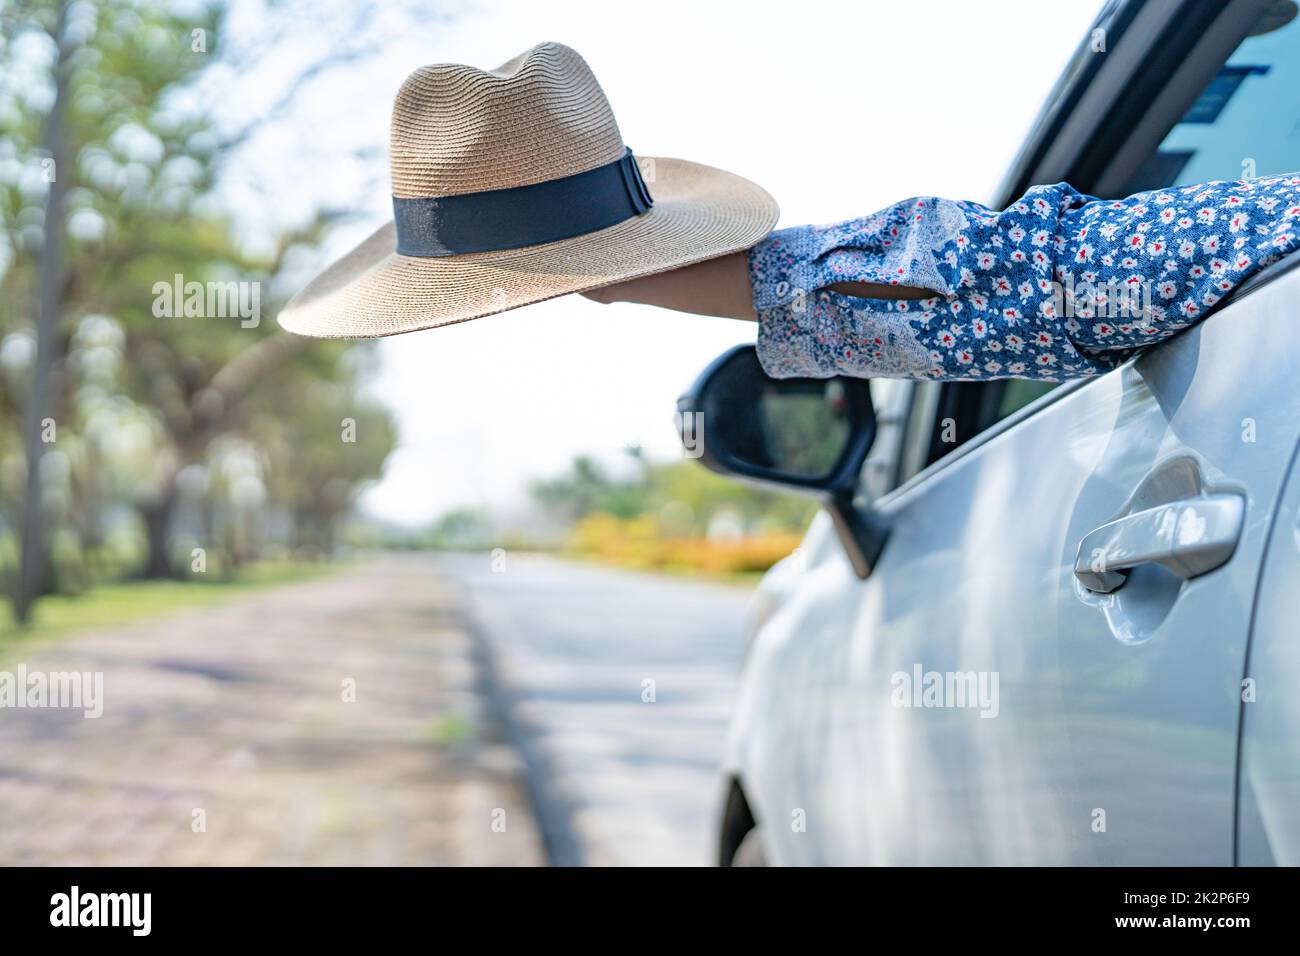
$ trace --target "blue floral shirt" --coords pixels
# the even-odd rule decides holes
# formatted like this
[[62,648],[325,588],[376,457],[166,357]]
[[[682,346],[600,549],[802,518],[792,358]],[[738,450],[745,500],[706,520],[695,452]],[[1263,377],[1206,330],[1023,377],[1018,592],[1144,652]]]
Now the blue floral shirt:
[[[963,380],[1010,378],[1059,380],[1097,375],[1116,367],[1136,352],[1202,320],[1238,283],[1300,246],[1300,174],[1243,181],[1210,183],[1151,191],[1113,202],[1082,195],[1066,184],[1036,186],[1001,213],[975,203],[928,197],[907,200],[865,217],[831,225],[777,230],[749,251],[749,268],[759,325],[758,352],[765,371],[776,378],[850,376]],[[847,280],[933,289],[934,298],[894,301],[862,298],[831,292],[827,287]]]

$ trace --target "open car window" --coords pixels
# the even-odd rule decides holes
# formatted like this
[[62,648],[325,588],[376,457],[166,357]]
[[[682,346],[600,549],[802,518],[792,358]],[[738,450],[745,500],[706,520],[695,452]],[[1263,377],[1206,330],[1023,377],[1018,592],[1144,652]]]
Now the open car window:
[[1125,194],[1163,187],[1216,180],[1247,179],[1300,171],[1300,16],[1300,8],[1294,0],[1281,0],[1266,8],[1255,25],[1183,115],[1122,189]]
[[[1186,108],[1164,120],[1169,131],[1133,163],[1120,188],[1099,188],[1092,174],[1069,175],[1072,185],[1084,192],[1113,196],[1202,181],[1244,179],[1300,171],[1300,5],[1294,0],[1239,0],[1214,6],[1248,17],[1243,38],[1227,52],[1202,65],[1205,79],[1192,88],[1195,96]],[[933,462],[1055,387],[1049,383],[1006,381],[944,384],[937,407],[926,464]],[[1140,88],[1154,104],[1169,77],[1148,75],[1164,68],[1152,56],[1135,81],[1124,86],[1115,103],[1115,112],[1132,113],[1132,102],[1123,102]],[[1201,27],[1183,18],[1175,18],[1176,36],[1164,35],[1152,45],[1167,53],[1173,46],[1187,49],[1189,57],[1201,37]],[[1080,168],[1090,170],[1105,168],[1106,163],[1093,154]],[[1200,0],[1199,12],[1210,9],[1210,0]],[[1153,122],[1138,110],[1139,122]],[[1059,173],[1046,178],[1055,182]]]

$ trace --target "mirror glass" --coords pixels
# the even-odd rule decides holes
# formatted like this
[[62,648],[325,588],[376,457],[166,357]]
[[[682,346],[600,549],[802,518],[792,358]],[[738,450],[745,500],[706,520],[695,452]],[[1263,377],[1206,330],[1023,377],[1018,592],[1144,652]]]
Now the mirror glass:
[[741,352],[719,369],[710,381],[703,400],[705,442],[717,453],[733,459],[733,463],[796,478],[812,480],[829,478],[846,450],[861,415],[850,400],[845,384],[840,379],[770,379],[763,373],[753,350]]

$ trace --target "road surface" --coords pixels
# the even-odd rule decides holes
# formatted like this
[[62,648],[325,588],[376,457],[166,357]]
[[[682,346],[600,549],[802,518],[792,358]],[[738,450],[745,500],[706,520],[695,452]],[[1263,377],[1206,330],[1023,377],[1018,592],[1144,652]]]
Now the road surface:
[[0,865],[260,865],[539,864],[545,861],[514,751],[498,737],[476,659],[476,645],[461,627],[450,588],[427,555],[386,555],[335,571],[322,579],[233,596],[224,603],[153,620],[0,647],[0,672],[97,672],[103,679],[103,716],[87,719],[79,709],[0,709]]
[[743,655],[743,628],[750,591],[745,587],[610,569],[539,556],[508,554],[494,562],[490,555],[444,555],[437,566],[455,585],[470,625],[490,652],[494,680],[531,773],[540,816],[554,863],[597,865],[707,865],[714,862],[715,827],[720,798],[718,767]]

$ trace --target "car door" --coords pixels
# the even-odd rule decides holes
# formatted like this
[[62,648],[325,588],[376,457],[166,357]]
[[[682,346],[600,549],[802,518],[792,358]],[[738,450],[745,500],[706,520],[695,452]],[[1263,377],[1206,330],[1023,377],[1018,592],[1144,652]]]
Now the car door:
[[[986,431],[995,385],[945,385],[936,406],[934,464],[874,505],[892,526],[890,541],[870,579],[859,583],[840,559],[812,565],[754,643],[740,713],[764,731],[741,743],[741,761],[774,860],[791,863],[1226,864],[1233,862],[1237,742],[1250,622],[1264,542],[1297,436],[1296,360],[1288,346],[1297,323],[1300,279],[1284,262],[1200,326],[1098,380],[1066,385]],[[1196,29],[1169,4],[1168,20],[1149,26],[1149,56],[1134,53],[1126,35],[1082,94],[1062,90],[1029,157],[1081,142],[1074,160],[1008,176],[1011,183],[1065,179],[1101,195],[1241,174],[1243,150],[1258,149],[1249,171],[1262,175],[1300,168],[1299,126],[1276,118],[1300,111],[1292,70],[1300,50],[1300,22],[1277,14],[1283,4],[1235,2],[1198,5]],[[1099,530],[1117,520],[1135,548],[1154,543],[1167,519],[1189,545],[1206,545],[1227,561],[1203,575],[1184,578],[1153,562],[1138,566],[1110,593],[1093,589],[1115,542]]]
[[[1293,270],[1198,327],[1108,376],[1051,394],[877,503],[893,531],[873,576],[860,583],[841,560],[810,569],[797,597],[773,619],[754,648],[751,670],[770,676],[753,695],[781,714],[793,772],[756,774],[767,816],[794,823],[771,828],[776,859],[790,863],[963,864],[1230,864],[1233,860],[1233,820],[1240,693],[1255,588],[1271,515],[1300,432],[1300,393],[1294,387],[1297,360],[1272,344],[1300,319],[1300,270]],[[1244,516],[1238,533],[1203,527],[1204,536],[1226,536],[1233,553],[1220,568],[1187,580],[1154,563],[1139,565],[1110,595],[1089,591],[1075,572],[1080,545],[1091,532],[1124,516],[1169,505],[1176,520],[1191,507],[1194,529],[1219,499],[1238,500]]]
[[1295,625],[1300,607],[1300,448],[1293,454],[1290,473],[1274,517],[1260,582],[1248,661],[1242,681],[1243,718],[1239,786],[1237,863],[1246,866],[1300,866],[1300,644],[1295,637]]

